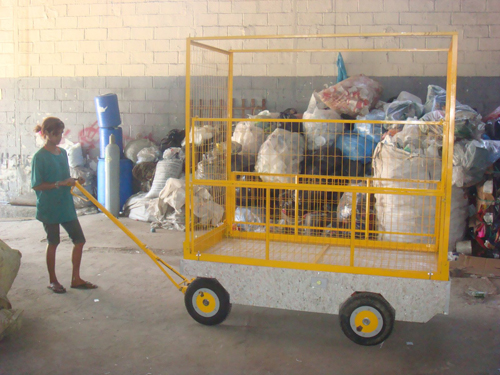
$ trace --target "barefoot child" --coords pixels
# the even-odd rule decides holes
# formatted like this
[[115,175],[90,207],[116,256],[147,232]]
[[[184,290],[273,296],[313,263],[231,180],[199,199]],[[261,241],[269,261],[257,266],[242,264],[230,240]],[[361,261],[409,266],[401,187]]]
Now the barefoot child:
[[[55,260],[56,250],[60,240],[60,224],[65,229],[74,244],[72,256],[73,270],[72,274],[71,287],[79,289],[95,289],[97,286],[80,278],[80,266],[85,238],[78,219],[70,190],[75,184],[75,179],[71,178],[70,174],[67,154],[65,150],[56,146],[60,143],[64,129],[64,124],[60,119],[53,117],[44,118],[43,123],[35,128],[35,132],[40,132],[45,141],[45,145],[34,156],[32,160],[32,169],[31,184],[37,195],[37,205],[36,218],[42,222],[47,235],[48,246],[47,244],[46,258],[49,275],[49,288],[55,293],[65,293],[66,289],[58,281],[55,272]],[[79,183],[84,183],[83,179],[79,179]]]

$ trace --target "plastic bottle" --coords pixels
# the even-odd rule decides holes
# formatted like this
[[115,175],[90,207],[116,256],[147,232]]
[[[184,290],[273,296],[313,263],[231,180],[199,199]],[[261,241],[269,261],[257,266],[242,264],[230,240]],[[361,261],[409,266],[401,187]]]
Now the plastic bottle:
[[113,134],[110,134],[109,143],[106,147],[105,152],[105,207],[110,213],[116,217],[118,217],[120,209],[120,150],[118,146],[115,142],[115,138]]

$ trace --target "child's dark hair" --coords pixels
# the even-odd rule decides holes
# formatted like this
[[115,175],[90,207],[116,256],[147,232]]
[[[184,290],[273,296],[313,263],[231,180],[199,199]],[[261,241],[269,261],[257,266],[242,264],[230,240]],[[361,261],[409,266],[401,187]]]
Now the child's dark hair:
[[43,120],[42,125],[37,125],[34,130],[36,133],[41,132],[42,135],[52,133],[57,130],[61,130],[65,128],[64,124],[59,118],[55,117],[48,117]]

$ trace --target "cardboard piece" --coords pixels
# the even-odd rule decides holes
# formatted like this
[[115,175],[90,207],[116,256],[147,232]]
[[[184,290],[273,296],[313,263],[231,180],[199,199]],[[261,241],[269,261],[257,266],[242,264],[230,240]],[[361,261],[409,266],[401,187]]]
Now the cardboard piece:
[[466,274],[471,274],[476,275],[481,277],[485,277],[500,278],[500,259],[485,258],[479,257],[468,256],[461,254],[457,261],[450,262],[450,270],[457,269],[461,270]]

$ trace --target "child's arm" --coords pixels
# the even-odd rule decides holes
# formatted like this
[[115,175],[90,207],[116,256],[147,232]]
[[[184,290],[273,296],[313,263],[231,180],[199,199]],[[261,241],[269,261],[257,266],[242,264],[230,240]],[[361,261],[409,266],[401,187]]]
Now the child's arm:
[[86,180],[81,177],[77,179],[71,178],[61,181],[56,181],[55,183],[43,182],[40,184],[32,188],[36,191],[40,191],[56,189],[60,187],[61,186],[75,186],[75,182],[77,181],[81,184],[83,184]]

